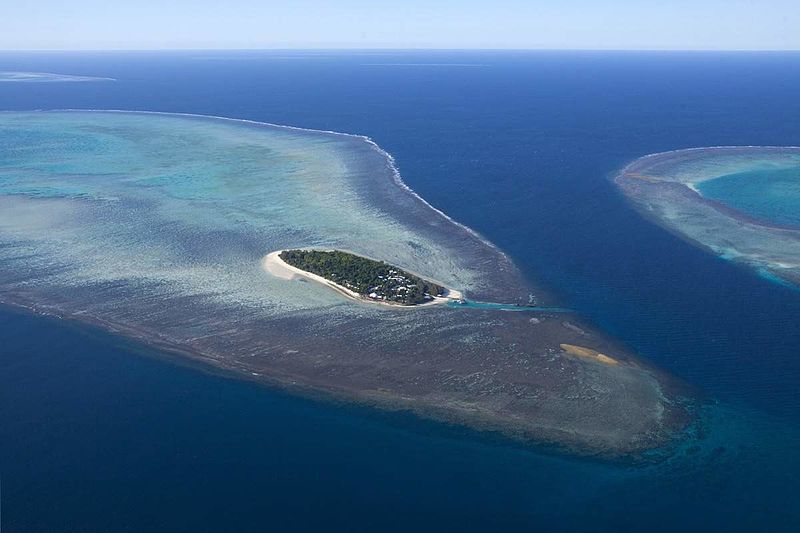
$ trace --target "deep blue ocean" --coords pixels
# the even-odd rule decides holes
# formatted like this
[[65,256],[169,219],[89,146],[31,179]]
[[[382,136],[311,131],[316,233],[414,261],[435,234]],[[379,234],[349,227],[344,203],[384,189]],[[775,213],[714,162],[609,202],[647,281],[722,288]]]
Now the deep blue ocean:
[[405,181],[433,205],[488,237],[559,300],[695,388],[710,401],[697,450],[654,466],[610,464],[553,455],[410,416],[306,400],[176,364],[110,334],[63,321],[0,308],[0,472],[3,531],[286,531],[290,530],[607,531],[799,531],[800,522],[800,292],[764,280],[746,268],[710,255],[643,219],[608,180],[628,161],[652,152],[711,145],[800,145],[800,53],[448,52],[375,52],[1,53],[0,70],[37,71],[117,78],[109,83],[0,83],[0,110],[76,108],[148,110],[208,114],[368,135],[394,156]]

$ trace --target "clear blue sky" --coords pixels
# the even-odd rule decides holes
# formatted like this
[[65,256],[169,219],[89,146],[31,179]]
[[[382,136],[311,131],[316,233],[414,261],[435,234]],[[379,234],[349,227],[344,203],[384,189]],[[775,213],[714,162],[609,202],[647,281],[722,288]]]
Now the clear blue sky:
[[490,48],[613,49],[800,49],[800,0],[550,0],[483,0],[406,0],[388,3],[375,0],[170,0],[3,0],[0,12],[0,49],[151,49],[174,48]]

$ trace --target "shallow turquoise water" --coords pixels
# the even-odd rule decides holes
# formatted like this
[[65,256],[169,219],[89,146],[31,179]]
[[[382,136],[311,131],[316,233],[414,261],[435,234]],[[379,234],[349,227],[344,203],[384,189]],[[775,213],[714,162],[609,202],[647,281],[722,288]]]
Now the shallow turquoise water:
[[703,196],[718,201],[751,217],[776,225],[800,227],[800,161],[797,167],[787,168],[755,170],[721,176],[717,178],[699,183],[697,187]]
[[[246,305],[265,313],[348,303],[316,284],[291,284],[266,274],[258,267],[262,256],[270,251],[297,246],[330,246],[385,259],[462,290],[472,290],[476,272],[471,272],[464,253],[457,253],[418,224],[399,219],[375,203],[381,191],[367,191],[364,182],[392,184],[390,174],[376,180],[377,172],[392,173],[382,153],[360,137],[186,116],[150,114],[61,112],[55,113],[0,113],[0,219],[0,262],[20,261],[37,281],[24,282],[28,286],[70,286],[132,280],[137,286],[170,284],[171,290],[232,304]],[[60,264],[66,268],[57,272],[34,274],[37,265]],[[415,200],[396,186],[392,196],[400,202]],[[424,207],[419,201],[402,212],[408,214]],[[428,209],[440,227],[447,220]],[[354,313],[364,313],[360,306],[348,306]]]

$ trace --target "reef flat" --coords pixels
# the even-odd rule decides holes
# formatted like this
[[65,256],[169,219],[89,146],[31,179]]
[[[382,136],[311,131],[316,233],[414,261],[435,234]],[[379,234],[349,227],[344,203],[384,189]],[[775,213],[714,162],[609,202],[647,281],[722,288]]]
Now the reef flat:
[[207,117],[146,113],[73,111],[0,114],[0,300],[52,314],[88,322],[249,379],[294,390],[398,409],[584,453],[612,456],[638,454],[668,444],[688,422],[679,385],[573,315],[427,306],[408,312],[346,300],[321,284],[281,279],[262,270],[262,257],[271,250],[314,248],[347,250],[364,257],[379,258],[404,270],[463,291],[466,298],[514,305],[546,300],[544,293],[532,287],[503,253],[480,236],[431,207],[403,184],[390,156],[364,137]]
[[800,287],[800,227],[797,222],[800,211],[800,147],[710,147],[675,151],[650,155],[632,162],[615,178],[615,182],[645,215],[657,223],[696,244],[704,247],[721,257],[749,265],[766,278]]

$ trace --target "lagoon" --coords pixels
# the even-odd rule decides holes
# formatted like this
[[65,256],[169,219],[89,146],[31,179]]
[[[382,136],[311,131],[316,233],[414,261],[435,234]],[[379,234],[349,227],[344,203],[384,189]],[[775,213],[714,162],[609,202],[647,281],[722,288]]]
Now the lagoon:
[[698,184],[698,189],[704,197],[716,200],[767,224],[797,228],[800,228],[800,157],[798,157],[797,165],[786,168],[753,170],[721,176]]

